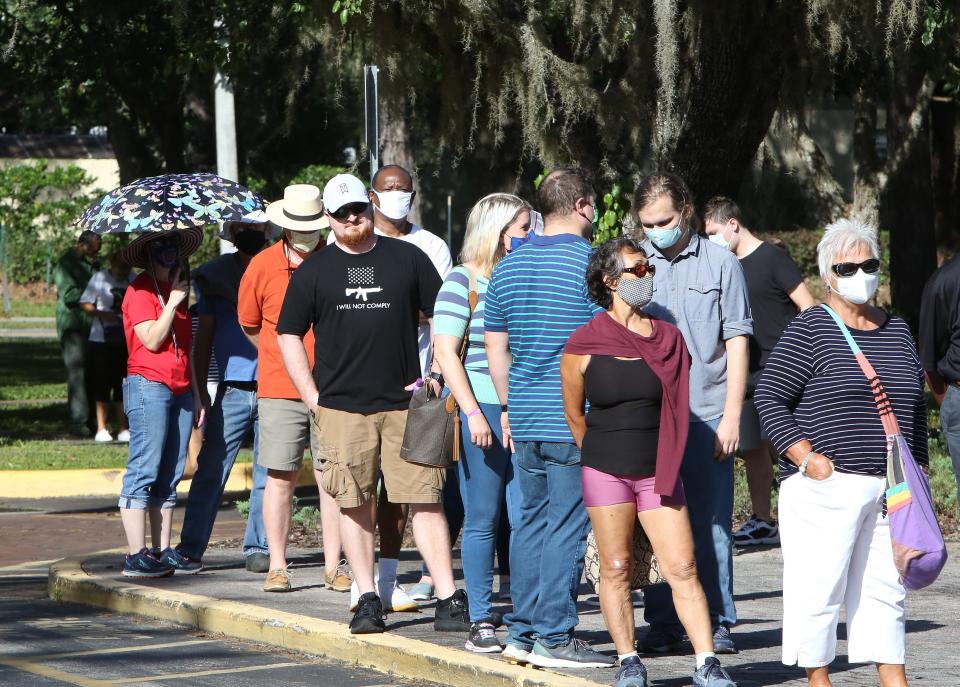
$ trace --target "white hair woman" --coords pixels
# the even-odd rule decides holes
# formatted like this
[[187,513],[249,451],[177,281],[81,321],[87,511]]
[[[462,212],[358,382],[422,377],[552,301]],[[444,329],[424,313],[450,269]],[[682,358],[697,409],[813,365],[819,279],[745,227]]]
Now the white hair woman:
[[[794,318],[771,354],[757,388],[755,401],[764,428],[781,455],[779,510],[784,567],[783,580],[784,615],[782,661],[805,668],[810,686],[830,686],[828,670],[836,652],[836,631],[841,605],[846,611],[849,662],[877,664],[881,687],[905,687],[905,592],[894,563],[888,522],[883,511],[886,482],[886,439],[870,385],[837,323],[825,307],[813,307]],[[830,290],[825,304],[841,319],[882,381],[903,434],[916,461],[927,465],[927,424],[922,371],[914,341],[906,322],[870,304],[878,287],[880,264],[876,229],[859,221],[843,219],[828,226],[817,250],[820,273]]]
[[[530,228],[531,207],[516,195],[495,192],[483,198],[470,210],[461,256],[462,264],[451,271],[441,287],[434,309],[434,354],[447,385],[460,407],[462,426],[462,456],[458,464],[460,489],[465,511],[462,544],[463,568],[470,606],[471,631],[464,648],[479,653],[498,653],[503,649],[494,633],[495,623],[491,615],[493,561],[502,504],[505,493],[509,521],[513,524],[519,503],[509,451],[502,444],[499,400],[488,370],[484,341],[484,300],[489,279],[495,265],[510,251],[512,239],[524,239]],[[466,336],[467,344],[464,359],[460,357],[461,345]]]

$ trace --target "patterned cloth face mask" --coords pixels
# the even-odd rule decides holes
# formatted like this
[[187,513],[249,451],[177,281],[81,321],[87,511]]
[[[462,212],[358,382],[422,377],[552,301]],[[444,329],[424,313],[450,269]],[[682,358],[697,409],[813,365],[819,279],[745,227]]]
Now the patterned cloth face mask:
[[635,309],[641,309],[645,306],[652,300],[653,292],[654,278],[653,274],[648,274],[642,278],[630,279],[620,279],[616,291],[622,300]]

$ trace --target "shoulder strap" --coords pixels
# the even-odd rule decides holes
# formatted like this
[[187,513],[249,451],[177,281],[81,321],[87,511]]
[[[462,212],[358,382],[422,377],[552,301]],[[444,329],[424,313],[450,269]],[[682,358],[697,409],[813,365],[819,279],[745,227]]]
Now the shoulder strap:
[[887,436],[900,435],[900,430],[889,399],[876,372],[854,339],[848,328],[836,312],[826,304],[821,304],[822,308],[831,316],[841,331],[865,376],[870,384],[881,421]]
[[469,314],[466,328],[462,339],[459,353],[461,362],[465,360],[467,350],[469,342],[470,330],[473,315],[479,299],[477,287],[477,278],[474,271],[464,265],[464,269],[468,272],[468,294]]

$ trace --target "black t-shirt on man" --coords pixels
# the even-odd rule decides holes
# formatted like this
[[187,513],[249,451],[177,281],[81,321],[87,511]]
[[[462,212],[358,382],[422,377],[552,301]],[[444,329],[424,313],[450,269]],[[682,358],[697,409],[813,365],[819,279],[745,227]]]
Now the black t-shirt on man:
[[792,319],[798,314],[798,308],[788,295],[803,281],[801,273],[786,250],[773,244],[764,242],[751,253],[740,260],[746,283],[753,320],[753,334],[750,339],[750,372],[755,372],[763,368],[769,355]]
[[419,248],[396,239],[379,235],[374,248],[361,255],[349,254],[334,244],[307,259],[293,274],[277,325],[277,333],[304,335],[312,325],[315,337],[314,377],[319,391],[318,404],[323,407],[355,413],[371,413],[404,409],[409,406],[410,392],[403,389],[420,376],[417,336],[420,310],[430,318],[442,281],[431,261]]

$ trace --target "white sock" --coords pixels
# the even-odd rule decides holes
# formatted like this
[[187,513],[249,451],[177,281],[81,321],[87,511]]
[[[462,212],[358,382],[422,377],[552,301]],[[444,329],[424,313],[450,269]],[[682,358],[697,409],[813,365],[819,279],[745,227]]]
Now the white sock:
[[637,651],[633,651],[626,654],[620,655],[618,653],[618,658],[621,663],[626,659],[631,657],[638,656],[638,652]]
[[398,559],[381,558],[378,564],[379,578],[378,589],[381,599],[388,599],[392,598],[393,589],[396,582]]
[[696,654],[696,669],[700,670],[699,669],[704,666],[707,658],[711,657],[715,657],[715,652],[704,652]]

